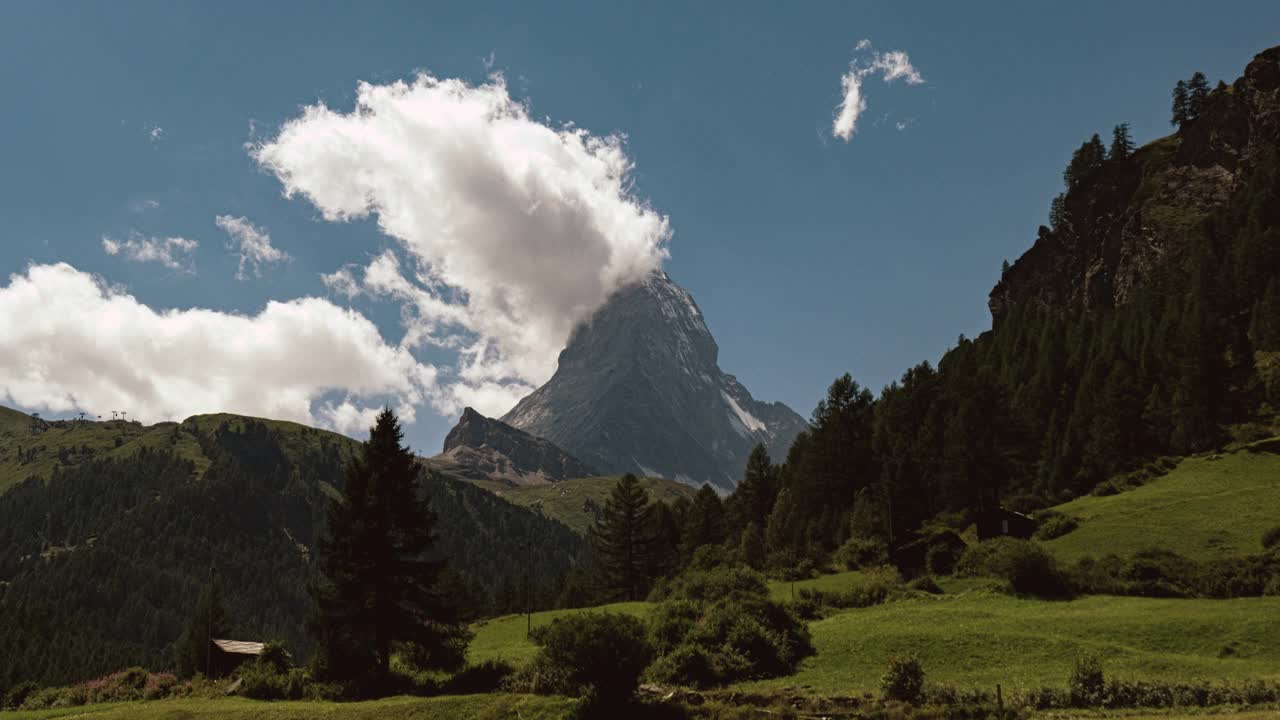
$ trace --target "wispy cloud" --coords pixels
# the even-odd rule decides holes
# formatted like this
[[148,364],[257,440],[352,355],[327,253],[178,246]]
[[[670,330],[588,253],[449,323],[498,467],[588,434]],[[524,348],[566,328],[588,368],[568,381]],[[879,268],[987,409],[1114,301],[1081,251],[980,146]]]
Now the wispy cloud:
[[157,125],[153,125],[146,128],[148,139],[153,143],[157,143],[163,139],[165,132],[163,128]]
[[269,234],[261,228],[256,226],[245,217],[235,217],[228,215],[219,215],[214,219],[217,226],[227,232],[231,239],[230,246],[239,256],[238,268],[235,277],[243,281],[251,275],[255,277],[260,276],[262,266],[289,260],[290,256],[285,252],[273,246]]
[[108,255],[121,256],[128,260],[136,262],[156,262],[172,270],[195,274],[194,262],[190,255],[199,245],[198,241],[179,237],[147,237],[132,231],[128,237],[121,240],[106,236],[101,237],[102,248]]
[[[896,50],[882,53],[873,50],[870,40],[862,39],[855,46],[855,57],[850,63],[848,72],[841,76],[842,100],[837,108],[832,124],[832,135],[846,142],[851,140],[857,129],[858,120],[868,107],[864,91],[864,79],[878,75],[887,83],[900,79],[911,85],[924,84],[924,78],[912,64],[906,51]],[[905,129],[906,125],[899,123],[898,130]]]

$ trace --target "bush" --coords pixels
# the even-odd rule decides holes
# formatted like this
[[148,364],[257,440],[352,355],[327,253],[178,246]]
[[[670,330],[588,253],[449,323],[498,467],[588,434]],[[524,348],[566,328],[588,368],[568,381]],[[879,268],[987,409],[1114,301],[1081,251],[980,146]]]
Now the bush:
[[741,679],[771,677],[792,673],[800,660],[813,652],[807,627],[791,608],[770,599],[767,585],[760,574],[745,568],[722,568],[717,570],[688,572],[670,584],[670,596],[655,609],[651,623],[653,641],[660,658],[649,668],[648,676],[656,682],[707,687]]
[[630,615],[588,612],[559,618],[550,624],[535,629],[531,638],[540,650],[526,672],[533,680],[525,682],[530,690],[546,693],[583,696],[593,706],[620,704],[630,700],[638,687],[640,675],[653,658],[653,648],[642,622]]
[[925,575],[910,581],[907,586],[910,589],[935,595],[944,593],[943,589],[937,583],[933,577],[929,575]]
[[35,683],[30,681],[26,681],[18,684],[11,688],[6,694],[4,700],[4,708],[16,710],[21,707],[28,697],[41,688]]
[[957,545],[950,543],[944,542],[930,545],[926,553],[926,571],[933,575],[945,576],[952,574],[959,559],[961,551]]
[[1101,663],[1095,656],[1085,656],[1077,659],[1068,683],[1068,688],[1071,704],[1075,707],[1093,707],[1101,704],[1103,699],[1105,687],[1105,681]]
[[1034,536],[1036,540],[1046,541],[1061,537],[1078,528],[1078,522],[1075,518],[1053,511],[1048,511],[1040,515],[1040,521]]
[[1058,569],[1055,559],[1037,543],[1008,537],[1001,537],[970,546],[965,551],[957,567],[959,573],[970,576],[988,576],[1005,580],[1014,593],[1045,597],[1061,597],[1069,594],[1069,588],[1065,579]]
[[1261,538],[1262,547],[1267,550],[1280,547],[1280,524],[1264,532]]
[[837,549],[833,557],[833,561],[847,570],[855,570],[871,567],[877,567],[887,564],[889,560],[888,546],[882,539],[854,537],[848,540]]
[[515,673],[515,668],[508,662],[501,660],[488,660],[474,665],[469,665],[451,677],[443,686],[443,692],[447,694],[480,694],[496,692],[504,686]]
[[884,699],[910,703],[915,703],[921,698],[924,686],[924,672],[918,657],[911,655],[903,657],[893,657],[889,659],[887,667],[881,678],[881,692]]

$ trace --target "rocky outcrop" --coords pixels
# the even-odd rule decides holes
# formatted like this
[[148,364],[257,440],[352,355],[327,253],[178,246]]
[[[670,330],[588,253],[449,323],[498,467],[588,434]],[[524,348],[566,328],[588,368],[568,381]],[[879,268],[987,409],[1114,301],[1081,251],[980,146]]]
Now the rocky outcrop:
[[471,479],[495,479],[521,485],[548,483],[566,479],[598,475],[595,471],[552,443],[515,428],[502,421],[486,418],[468,406],[464,411],[459,423],[446,436],[442,453],[429,459],[429,463],[442,471],[455,476]]
[[1063,220],[1053,229],[1042,226],[1032,247],[1008,269],[990,294],[989,307],[996,325],[1013,305],[1028,299],[1054,305],[1105,307],[1126,303],[1145,284],[1159,264],[1178,259],[1204,219],[1229,199],[1261,154],[1280,147],[1280,50],[1280,46],[1258,54],[1235,84],[1214,90],[1200,116],[1174,134],[1141,147],[1127,162],[1109,164],[1065,194]]
[[742,475],[750,450],[763,442],[776,460],[784,457],[791,442],[807,423],[786,405],[756,401],[741,383],[718,368],[718,348],[690,294],[660,271],[644,282],[619,290],[590,320],[578,328],[560,356],[556,375],[501,418],[512,426],[555,443],[591,465],[609,473],[629,472],[678,480],[697,486],[708,482],[724,491],[731,490]]

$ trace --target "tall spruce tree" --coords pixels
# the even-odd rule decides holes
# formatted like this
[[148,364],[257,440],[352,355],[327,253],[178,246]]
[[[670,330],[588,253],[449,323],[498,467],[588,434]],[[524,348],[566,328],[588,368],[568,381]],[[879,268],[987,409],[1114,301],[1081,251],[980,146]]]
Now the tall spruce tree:
[[652,541],[655,524],[653,517],[654,509],[635,475],[628,473],[622,477],[611,492],[600,518],[591,529],[590,536],[594,558],[600,570],[600,583],[611,599],[639,600],[646,594],[654,562],[652,556]]
[[197,673],[208,674],[209,640],[216,638],[225,638],[230,629],[228,616],[222,601],[221,591],[214,574],[209,585],[201,594],[198,599],[183,638],[181,655],[178,659],[179,673],[186,677]]
[[1108,159],[1114,161],[1118,161],[1126,159],[1133,153],[1134,145],[1130,135],[1128,123],[1120,123],[1113,128],[1113,136],[1111,145],[1108,154]]
[[708,484],[704,484],[697,493],[686,515],[682,529],[681,540],[682,555],[689,560],[697,549],[705,545],[718,545],[726,540],[728,530],[724,506],[719,496]]
[[1189,98],[1187,84],[1184,80],[1179,80],[1176,84],[1172,94],[1171,125],[1181,128],[1188,120],[1188,106]]
[[1207,102],[1209,93],[1209,87],[1206,76],[1201,72],[1197,71],[1193,75],[1187,85],[1187,117],[1192,120],[1199,118]]
[[452,601],[441,592],[440,579],[445,563],[431,556],[435,518],[419,486],[421,471],[412,453],[402,444],[403,434],[395,415],[388,409],[380,413],[358,455],[348,465],[343,499],[331,502],[318,549],[322,580],[311,589],[316,608],[310,624],[318,645],[317,664],[320,675],[364,693],[386,690],[392,653],[397,650],[418,667],[447,669],[459,666],[470,632],[459,622]]

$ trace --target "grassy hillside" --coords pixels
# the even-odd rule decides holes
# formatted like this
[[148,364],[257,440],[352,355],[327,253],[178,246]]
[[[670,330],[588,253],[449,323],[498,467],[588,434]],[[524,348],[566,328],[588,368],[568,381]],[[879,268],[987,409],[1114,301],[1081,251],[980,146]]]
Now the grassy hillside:
[[508,694],[426,697],[398,697],[354,703],[310,702],[265,702],[232,697],[211,699],[195,698],[82,706],[27,712],[0,713],[5,720],[49,720],[55,718],[84,718],[94,720],[196,720],[204,719],[255,720],[309,720],[313,718],[331,718],[335,720],[377,720],[394,717],[409,720],[424,720],[447,717],[453,720],[496,720],[500,718],[521,718],[525,720],[557,720],[570,717],[577,701],[566,698]]
[[319,449],[322,444],[335,444],[344,455],[356,447],[356,441],[339,434],[291,422],[221,414],[196,415],[180,423],[166,422],[147,426],[135,421],[113,420],[101,421],[59,420],[46,422],[0,405],[0,493],[30,477],[49,477],[57,467],[74,466],[95,457],[126,457],[145,447],[153,449],[164,448],[194,462],[199,475],[211,464],[201,448],[199,437],[212,435],[224,423],[237,430],[250,421],[260,422],[279,434],[285,455],[293,460]]
[[[806,660],[796,675],[744,685],[753,689],[800,687],[820,695],[875,691],[888,656],[910,652],[921,655],[929,681],[965,687],[1027,688],[1064,685],[1077,655],[1094,654],[1104,659],[1107,672],[1131,679],[1204,680],[1280,679],[1280,597],[1230,600],[1177,600],[1100,596],[1064,601],[1024,599],[978,590],[951,595],[892,602],[870,608],[842,612],[810,625],[818,655]],[[519,664],[531,659],[536,649],[526,638],[526,617],[509,615],[477,626],[470,657],[474,661],[502,659]],[[652,607],[645,603],[624,603],[594,609],[646,616]],[[834,590],[852,580],[849,574],[815,580]],[[543,625],[571,611],[534,613],[533,625]],[[775,595],[786,591],[785,584],[776,584]]]
[[1168,474],[1138,488],[1115,495],[1103,497],[1086,496],[1054,508],[1081,521],[1078,529],[1047,544],[1061,559],[1071,560],[1084,555],[1125,554],[1154,547],[1172,550],[1189,557],[1204,560],[1260,552],[1260,537],[1265,530],[1280,524],[1280,455],[1275,452],[1280,442],[1271,439],[1234,453],[1187,458]]
[[[585,534],[595,520],[620,476],[602,476],[561,481],[553,484],[514,486],[498,481],[470,481],[491,491],[510,502],[539,512],[548,517],[558,520],[576,531]],[[647,492],[651,500],[670,502],[682,497],[691,500],[697,489],[679,482],[660,478],[641,478],[641,485]]]

